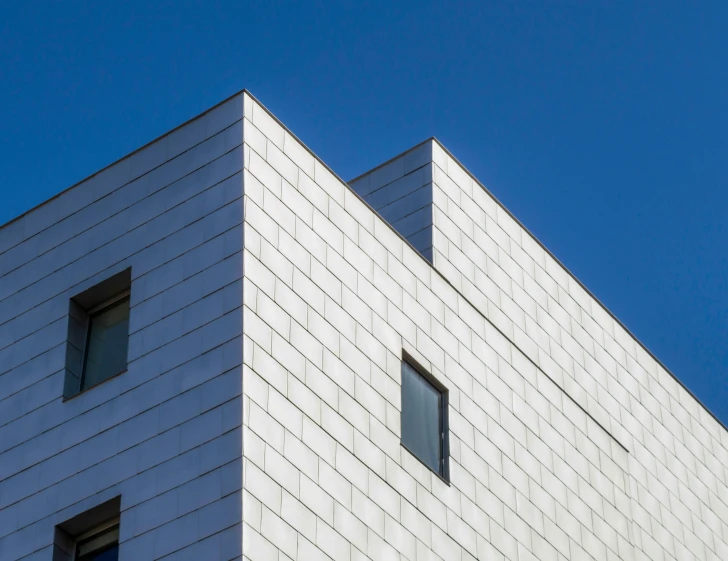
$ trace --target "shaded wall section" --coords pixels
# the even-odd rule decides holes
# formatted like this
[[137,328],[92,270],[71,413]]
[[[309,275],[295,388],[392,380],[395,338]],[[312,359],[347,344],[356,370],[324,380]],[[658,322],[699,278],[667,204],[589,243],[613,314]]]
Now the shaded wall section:
[[[53,556],[55,527],[120,495],[120,559],[171,559],[229,560],[241,558],[241,455],[242,211],[242,96],[238,95],[0,228],[0,560],[50,560]],[[70,300],[129,267],[131,271],[131,301],[127,371],[64,401]]]
[[428,261],[432,262],[432,226],[433,222],[432,205],[432,140],[428,140],[423,143],[382,165],[350,181],[349,185],[386,220],[396,228]]

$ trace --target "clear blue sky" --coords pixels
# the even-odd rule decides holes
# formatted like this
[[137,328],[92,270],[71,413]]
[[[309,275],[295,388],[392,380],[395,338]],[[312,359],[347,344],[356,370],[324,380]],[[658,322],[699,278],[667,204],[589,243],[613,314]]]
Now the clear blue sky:
[[276,2],[168,1],[147,2],[4,2],[0,8],[0,219],[3,223],[246,86],[343,178],[349,179],[434,134],[633,331],[719,417],[728,424],[728,48],[728,3],[722,2],[418,2],[277,3]]

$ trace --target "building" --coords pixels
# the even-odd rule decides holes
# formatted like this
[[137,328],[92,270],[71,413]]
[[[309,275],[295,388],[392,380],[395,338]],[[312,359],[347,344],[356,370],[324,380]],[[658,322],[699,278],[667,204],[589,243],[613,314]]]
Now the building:
[[428,140],[346,185],[246,91],[241,93],[0,228],[0,559],[34,561],[97,560],[404,561],[533,561],[716,561],[728,559],[728,432],[436,139]]

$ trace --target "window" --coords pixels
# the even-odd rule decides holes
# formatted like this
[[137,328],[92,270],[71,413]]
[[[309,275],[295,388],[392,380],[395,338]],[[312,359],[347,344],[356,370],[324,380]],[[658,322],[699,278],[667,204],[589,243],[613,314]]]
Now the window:
[[413,361],[405,360],[402,363],[402,403],[401,420],[402,444],[423,463],[444,479],[448,480],[447,399],[447,391],[430,376],[425,374],[423,370],[413,366]]
[[119,555],[119,533],[121,496],[118,496],[81,513],[55,527],[53,561],[118,561]]
[[67,399],[100,383],[126,370],[129,335],[131,269],[126,269],[70,299],[68,322],[68,332],[66,350],[66,373],[63,398]]
[[76,541],[76,548],[75,561],[118,561],[118,552],[119,528],[118,519],[112,522],[94,530]]
[[98,308],[90,312],[87,333],[84,362],[80,387],[82,391],[103,381],[125,370],[127,364],[129,313],[129,293],[125,292]]

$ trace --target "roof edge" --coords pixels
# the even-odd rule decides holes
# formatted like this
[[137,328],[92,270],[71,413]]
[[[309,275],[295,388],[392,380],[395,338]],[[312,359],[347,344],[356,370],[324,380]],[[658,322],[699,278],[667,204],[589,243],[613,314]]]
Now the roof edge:
[[401,158],[414,151],[427,143],[435,142],[442,147],[441,143],[439,143],[435,137],[431,136],[399,154],[374,167],[367,171],[346,182],[348,185],[384,167],[392,162]]
[[476,184],[480,186],[529,236],[575,280],[580,287],[621,327],[627,332],[642,349],[680,385],[722,428],[728,432],[728,426],[721,421],[653,352],[588,288],[584,285],[574,273],[525,226],[491,191],[465,166],[435,137],[431,139],[470,176]]
[[[509,209],[465,166],[449,151],[437,137],[431,136],[423,141],[354,178],[352,182],[397,159],[428,142],[434,141],[450,157],[487,193],[491,196],[498,205],[551,257],[568,273],[589,296],[637,342],[644,351],[678,383],[727,433],[728,428],[666,365],[618,318],[575,276]],[[447,281],[443,275],[428,261],[387,221],[374,209],[345,181],[263,104],[248,90],[248,89],[243,88],[163,134],[150,141],[121,158],[109,164],[8,221],[0,225],[0,232],[7,226],[18,221],[30,213],[59,197],[68,191],[99,174],[114,165],[132,156],[152,144],[213,110],[237,96],[247,95],[254,101],[318,161],[356,196],[361,200],[396,234],[408,245],[435,271]]]
[[234,98],[248,92],[245,88],[234,93],[198,114],[188,119],[166,132],[158,136],[120,158],[110,163],[41,202],[4,223],[0,224],[0,232],[6,227],[18,221],[29,214],[60,197],[67,192],[98,175],[115,165],[133,156],[137,153],[181,128],[198,119]]
[[[487,193],[491,196],[498,205],[551,257],[586,291],[588,295],[612,317],[658,365],[664,369],[728,434],[728,427],[639,339],[608,308],[541,242],[482,182],[449,151],[437,137],[432,136],[351,180],[352,182],[397,159],[428,142],[433,141],[449,156]],[[428,261],[386,220],[374,209],[345,181],[334,171],[264,105],[247,90],[240,93],[247,94],[287,132],[303,146],[307,151],[361,200],[395,233],[408,245],[436,272],[449,284],[448,280]]]

